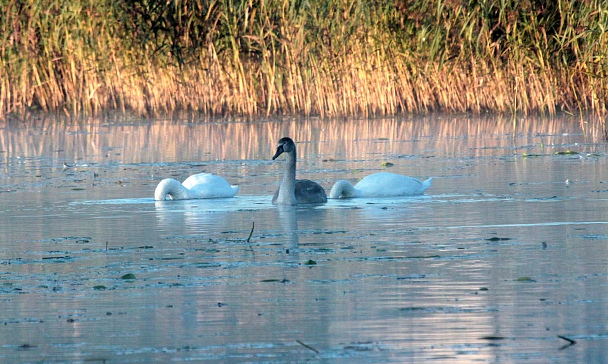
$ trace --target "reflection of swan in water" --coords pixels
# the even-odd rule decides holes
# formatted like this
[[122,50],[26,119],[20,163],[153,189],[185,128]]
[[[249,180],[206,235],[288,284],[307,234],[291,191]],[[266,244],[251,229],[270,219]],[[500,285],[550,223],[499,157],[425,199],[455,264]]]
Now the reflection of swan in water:
[[[192,234],[200,234],[206,231],[216,231],[235,230],[235,225],[242,226],[244,217],[251,215],[265,214],[266,209],[270,215],[274,213],[275,207],[270,202],[267,196],[242,196],[238,198],[214,199],[194,199],[174,201],[154,201],[155,211],[159,228],[173,235]],[[276,221],[276,213],[271,217],[265,216],[259,220]],[[256,231],[259,227],[256,220]]]
[[296,146],[292,139],[285,137],[279,140],[277,150],[272,159],[274,160],[284,152],[287,156],[285,166],[285,171],[284,176],[279,188],[275,193],[272,200],[273,204],[293,205],[298,204],[323,203],[327,203],[327,197],[323,188],[315,182],[308,180],[296,180]]
[[289,205],[277,205],[273,210],[278,214],[269,226],[270,230],[281,228],[286,240],[283,241],[285,247],[289,247],[290,251],[289,254],[296,256],[299,252],[299,245],[301,236],[305,240],[305,244],[314,244],[319,241],[325,242],[322,232],[331,231],[335,230],[335,221],[328,221],[328,213],[335,209],[326,209],[326,206],[310,205],[293,206]]
[[200,173],[188,177],[183,183],[171,178],[163,179],[156,188],[154,196],[156,201],[165,201],[168,195],[172,200],[195,199],[222,198],[229,197],[233,197],[239,190],[238,186],[232,186],[222,177],[207,173]]
[[279,221],[284,233],[288,239],[288,247],[296,252],[299,247],[299,239],[297,218],[296,209],[290,206],[280,205],[277,208],[279,216]]
[[431,186],[432,177],[423,182],[414,178],[402,175],[386,172],[379,172],[365,177],[354,186],[349,182],[345,180],[336,181],[330,192],[330,198],[378,197],[401,196],[407,196],[422,195],[427,188]]

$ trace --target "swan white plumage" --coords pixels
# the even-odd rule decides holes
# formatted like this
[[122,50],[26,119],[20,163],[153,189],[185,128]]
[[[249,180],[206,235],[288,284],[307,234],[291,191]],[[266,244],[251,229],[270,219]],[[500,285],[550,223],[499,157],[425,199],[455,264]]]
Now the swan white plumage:
[[362,179],[354,186],[348,181],[344,180],[337,181],[331,189],[329,197],[333,199],[340,198],[369,197],[409,196],[422,195],[427,188],[431,186],[432,178],[427,179],[423,182],[414,178],[398,174],[386,172],[379,172],[367,176]]
[[315,182],[308,180],[296,180],[296,163],[297,157],[296,150],[296,146],[292,139],[288,137],[280,138],[276,152],[272,159],[274,160],[282,154],[285,153],[287,156],[285,163],[285,172],[279,188],[275,193],[272,200],[273,204],[293,205],[298,204],[327,203],[327,196],[323,188]]
[[200,173],[188,177],[183,183],[171,178],[163,179],[156,187],[154,196],[156,201],[162,201],[166,200],[168,195],[172,200],[195,199],[201,199],[220,198],[233,197],[239,190],[239,186],[232,186],[222,177],[208,173]]

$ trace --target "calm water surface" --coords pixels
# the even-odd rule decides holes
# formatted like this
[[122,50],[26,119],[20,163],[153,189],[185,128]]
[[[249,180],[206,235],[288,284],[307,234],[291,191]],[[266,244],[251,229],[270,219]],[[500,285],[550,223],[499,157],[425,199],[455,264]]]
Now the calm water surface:
[[[280,363],[285,362],[603,362],[608,354],[608,190],[607,149],[597,129],[571,119],[474,119],[435,116],[421,119],[328,121],[203,122],[157,121],[112,122],[93,120],[76,124],[50,120],[2,125],[0,136],[0,362],[154,362],[187,361]],[[419,178],[435,177],[425,197],[331,200],[326,205],[291,208],[275,207],[269,202],[281,176],[281,161],[270,161],[279,137],[292,136],[299,146],[298,176],[315,180],[328,190],[337,179],[355,181],[371,173],[386,170]],[[163,177],[184,178],[198,172],[213,172],[240,186],[239,195],[231,199],[153,202],[153,189]],[[559,335],[577,341],[573,346]]]

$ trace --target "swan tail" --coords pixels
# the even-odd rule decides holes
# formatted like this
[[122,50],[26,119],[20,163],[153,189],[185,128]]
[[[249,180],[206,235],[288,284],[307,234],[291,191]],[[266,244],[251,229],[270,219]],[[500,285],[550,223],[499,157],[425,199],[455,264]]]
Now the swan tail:
[[424,191],[430,187],[432,183],[433,177],[431,177],[426,180],[422,182],[422,190]]
[[239,190],[239,186],[235,186],[233,185],[231,186],[232,192],[233,192],[231,196],[228,197],[233,197],[237,194]]

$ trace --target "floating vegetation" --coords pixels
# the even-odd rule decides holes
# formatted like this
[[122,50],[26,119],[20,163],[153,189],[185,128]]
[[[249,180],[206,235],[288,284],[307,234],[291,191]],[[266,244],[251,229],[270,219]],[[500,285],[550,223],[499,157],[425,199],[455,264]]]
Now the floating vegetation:
[[19,352],[20,351],[23,351],[39,347],[36,345],[27,344],[23,344],[18,347]]
[[491,336],[484,336],[479,339],[486,340],[503,340],[506,338],[502,336],[495,336],[489,335]]
[[506,241],[511,240],[511,238],[495,237],[491,237],[493,238],[489,238],[485,239],[485,240],[493,242],[502,241]]
[[287,283],[291,282],[287,279],[265,279],[260,281],[260,282],[265,283]]
[[216,268],[221,267],[221,265],[220,263],[212,262],[200,262],[198,263],[194,263],[193,266],[197,268]]
[[107,288],[106,286],[102,285],[97,285],[92,287],[94,291],[95,290],[106,290]]
[[403,258],[405,259],[434,259],[442,257],[439,255],[418,255],[416,256],[407,256]]
[[429,306],[427,307],[413,306],[411,307],[407,307],[399,308],[398,311],[402,314],[410,314],[414,315],[425,314],[431,314],[444,313],[448,314],[461,313],[484,312],[494,312],[497,310],[495,308],[485,307],[469,307],[447,306]]
[[425,311],[428,309],[424,307],[405,307],[403,308],[399,308],[399,311],[404,312]]
[[521,276],[523,277],[519,277],[516,281],[518,282],[527,283],[537,282],[535,280],[530,277],[526,276]]
[[412,275],[397,277],[397,280],[411,280],[422,279],[426,278],[426,275],[424,274],[414,274]]
[[381,165],[383,167],[390,167],[394,166],[394,164],[390,162],[382,162]]
[[135,280],[136,278],[137,277],[133,274],[131,273],[127,273],[129,274],[126,274],[122,276],[121,275],[121,279],[126,280]]
[[579,153],[579,152],[568,150],[564,151],[559,151],[554,154],[558,155],[578,155]]
[[311,266],[313,265],[317,265],[317,262],[311,259],[308,260],[303,263],[305,265]]
[[73,259],[69,256],[51,256],[47,257],[42,257],[42,260],[45,260],[57,263],[64,263]]

